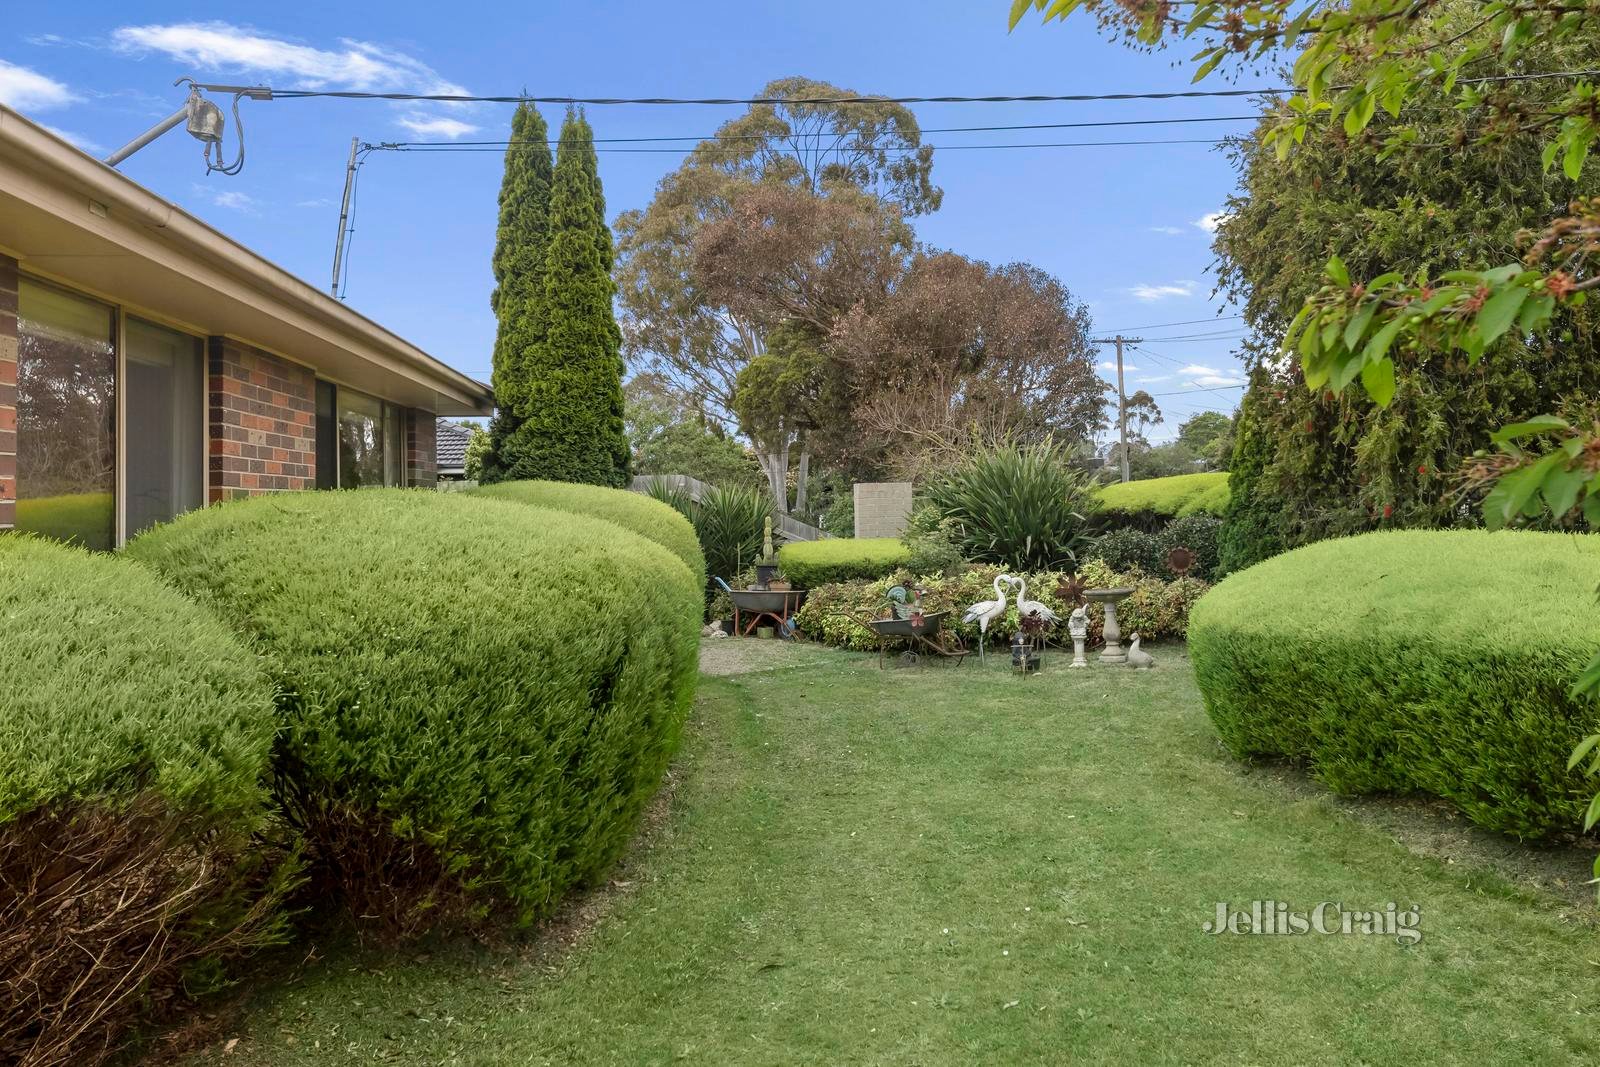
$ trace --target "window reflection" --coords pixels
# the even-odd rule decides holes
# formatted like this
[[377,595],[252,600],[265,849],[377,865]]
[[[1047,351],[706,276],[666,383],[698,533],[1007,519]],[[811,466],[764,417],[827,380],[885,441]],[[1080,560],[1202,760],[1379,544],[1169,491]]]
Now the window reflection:
[[24,278],[19,287],[19,335],[17,381],[17,528],[99,549],[110,549],[114,543],[115,429],[114,424],[116,359],[113,310],[106,306]]
[[385,485],[384,404],[375,398],[341,388],[337,391],[340,474],[340,488],[353,488]]

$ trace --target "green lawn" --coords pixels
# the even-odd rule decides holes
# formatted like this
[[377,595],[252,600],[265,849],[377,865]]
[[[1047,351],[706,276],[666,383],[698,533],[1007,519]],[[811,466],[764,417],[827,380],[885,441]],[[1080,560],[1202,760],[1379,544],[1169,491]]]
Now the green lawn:
[[[1156,672],[1066,671],[1058,655],[1038,678],[1014,679],[1001,665],[885,670],[848,654],[781,651],[779,668],[705,678],[667,812],[586,934],[496,950],[454,947],[394,956],[337,951],[263,992],[204,1063],[653,1064],[1295,1063],[1595,1063],[1600,1051],[1595,980],[1600,974],[1596,929],[1570,901],[1516,890],[1494,876],[1423,857],[1327,799],[1242,770],[1220,751],[1180,651],[1167,648]],[[1424,941],[1411,947],[1384,936],[1210,936],[1201,930],[1218,902],[1263,899],[1305,908],[1330,899],[1356,908],[1420,905]]]

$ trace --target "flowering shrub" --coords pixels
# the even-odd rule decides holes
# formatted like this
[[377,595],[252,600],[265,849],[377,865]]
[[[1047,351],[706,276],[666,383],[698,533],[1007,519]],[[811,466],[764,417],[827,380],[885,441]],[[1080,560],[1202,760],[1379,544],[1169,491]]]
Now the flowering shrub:
[[[951,611],[945,625],[974,647],[980,633],[976,625],[960,623],[960,614],[973,603],[994,598],[993,581],[1003,571],[992,565],[973,566],[953,577],[929,576],[918,578],[905,571],[874,581],[854,581],[814,587],[797,617],[799,629],[806,637],[832,646],[865,651],[876,650],[879,640],[861,620],[887,617],[887,590],[897,585],[921,588],[925,612]],[[1078,576],[1091,588],[1132,587],[1135,591],[1118,608],[1120,627],[1125,636],[1135,631],[1148,640],[1185,636],[1190,607],[1210,586],[1194,578],[1167,582],[1136,569],[1118,573],[1097,559],[1080,566]],[[1071,609],[1055,592],[1069,576],[1061,571],[1019,574],[1026,582],[1028,598],[1044,604],[1065,620]],[[1015,590],[1007,588],[1008,612],[989,626],[991,643],[1009,643],[1018,626]],[[1103,619],[1100,607],[1090,606],[1090,643],[1100,642]],[[1065,639],[1064,621],[1056,630]]]

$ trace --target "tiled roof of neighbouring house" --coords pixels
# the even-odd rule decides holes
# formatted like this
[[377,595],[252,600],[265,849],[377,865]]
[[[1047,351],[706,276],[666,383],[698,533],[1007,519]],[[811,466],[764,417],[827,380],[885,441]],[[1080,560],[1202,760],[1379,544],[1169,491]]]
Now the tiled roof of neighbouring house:
[[440,471],[464,470],[466,451],[472,435],[470,430],[451,420],[439,419],[437,423],[436,466]]

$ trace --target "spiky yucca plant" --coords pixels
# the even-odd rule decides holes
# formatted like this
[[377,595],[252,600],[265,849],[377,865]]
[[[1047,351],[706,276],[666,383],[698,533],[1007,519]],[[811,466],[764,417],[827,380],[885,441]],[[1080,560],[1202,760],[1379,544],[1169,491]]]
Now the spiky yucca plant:
[[1090,509],[1091,480],[1071,464],[1069,450],[1047,441],[1026,447],[1005,443],[979,448],[967,461],[950,470],[929,486],[926,494],[945,519],[952,521],[959,533],[966,558],[1024,570],[1074,570],[1079,558],[1094,542],[1086,532],[1085,515]]
[[765,526],[771,515],[771,497],[763,491],[738,486],[713,488],[706,493],[690,515],[706,558],[708,575],[725,578],[731,582],[746,568],[753,565],[762,551]]

